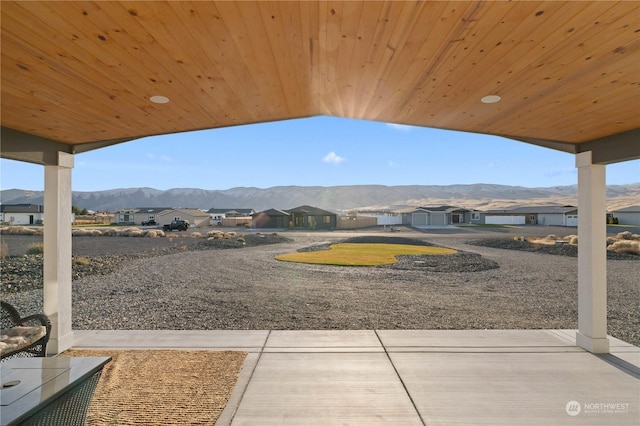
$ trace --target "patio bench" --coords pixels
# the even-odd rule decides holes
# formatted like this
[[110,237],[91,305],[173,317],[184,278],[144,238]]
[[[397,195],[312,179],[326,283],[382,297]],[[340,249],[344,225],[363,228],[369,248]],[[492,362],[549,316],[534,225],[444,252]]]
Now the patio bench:
[[18,311],[10,304],[0,300],[1,309],[0,328],[0,360],[4,360],[17,357],[46,357],[46,347],[50,337],[51,327],[51,323],[47,316],[40,313],[22,317]]

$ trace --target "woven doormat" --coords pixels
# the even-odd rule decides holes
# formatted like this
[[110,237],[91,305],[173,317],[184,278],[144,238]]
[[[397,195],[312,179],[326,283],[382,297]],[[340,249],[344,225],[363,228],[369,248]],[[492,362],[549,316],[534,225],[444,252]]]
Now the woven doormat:
[[89,409],[87,426],[115,425],[173,425],[178,424],[197,425],[202,424],[213,425],[223,411],[235,385],[247,353],[234,351],[133,350],[68,350],[58,356],[78,357],[85,356],[111,356],[112,360],[104,368]]

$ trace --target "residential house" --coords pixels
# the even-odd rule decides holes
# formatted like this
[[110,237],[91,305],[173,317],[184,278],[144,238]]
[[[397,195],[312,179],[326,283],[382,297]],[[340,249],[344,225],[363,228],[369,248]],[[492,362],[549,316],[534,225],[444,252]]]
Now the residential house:
[[618,218],[618,224],[623,225],[635,225],[640,226],[640,205],[636,205],[625,208],[613,211],[613,217]]
[[2,223],[8,223],[12,225],[35,225],[42,224],[44,220],[44,210],[43,205],[27,204],[1,204],[0,209],[1,219]]
[[231,208],[210,208],[207,212],[210,216],[213,224],[220,225],[225,218],[250,217],[255,213],[254,209],[250,208],[239,208],[235,209]]
[[285,228],[289,227],[290,215],[287,211],[272,208],[267,210],[252,214],[252,219],[251,226],[254,228]]
[[306,205],[287,210],[271,209],[257,213],[252,214],[252,226],[256,228],[283,228],[316,229],[336,229],[337,225],[337,214],[315,207]]
[[417,227],[446,226],[459,224],[480,223],[481,217],[478,211],[455,206],[443,205],[444,206],[425,207],[411,208],[403,212],[403,224]]
[[533,206],[519,207],[502,210],[490,210],[485,213],[485,222],[486,224],[537,225],[578,227],[578,216],[577,207],[571,206],[545,205],[547,206]]
[[140,207],[136,208],[121,209],[117,213],[116,223],[125,224],[140,225],[144,222],[155,220],[157,221],[156,217],[160,213],[167,210],[171,210],[171,207]]
[[210,226],[210,214],[198,209],[178,208],[171,208],[156,214],[156,219],[157,224],[162,226],[170,223],[174,220],[187,220],[192,227],[205,226]]
[[311,229],[335,229],[337,225],[337,214],[315,207],[305,205],[286,210],[290,215],[290,226],[294,228]]

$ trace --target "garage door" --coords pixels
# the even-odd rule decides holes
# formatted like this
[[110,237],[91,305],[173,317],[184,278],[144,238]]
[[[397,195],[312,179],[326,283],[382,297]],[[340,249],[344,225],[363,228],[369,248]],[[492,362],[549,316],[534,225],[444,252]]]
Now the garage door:
[[413,213],[412,216],[412,225],[415,226],[426,226],[427,224],[427,214],[425,213]]
[[578,216],[576,215],[567,215],[566,220],[566,226],[573,227],[577,227],[578,225]]

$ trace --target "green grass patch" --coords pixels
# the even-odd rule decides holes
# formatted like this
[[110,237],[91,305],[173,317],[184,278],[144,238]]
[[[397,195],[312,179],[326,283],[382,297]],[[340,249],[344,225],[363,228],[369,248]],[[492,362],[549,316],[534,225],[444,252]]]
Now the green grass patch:
[[300,252],[283,254],[275,257],[277,260],[301,263],[334,265],[347,266],[374,266],[392,264],[398,262],[396,256],[405,255],[444,255],[457,254],[456,250],[438,247],[401,244],[369,243],[342,243],[331,245],[329,250],[323,250],[308,252]]

